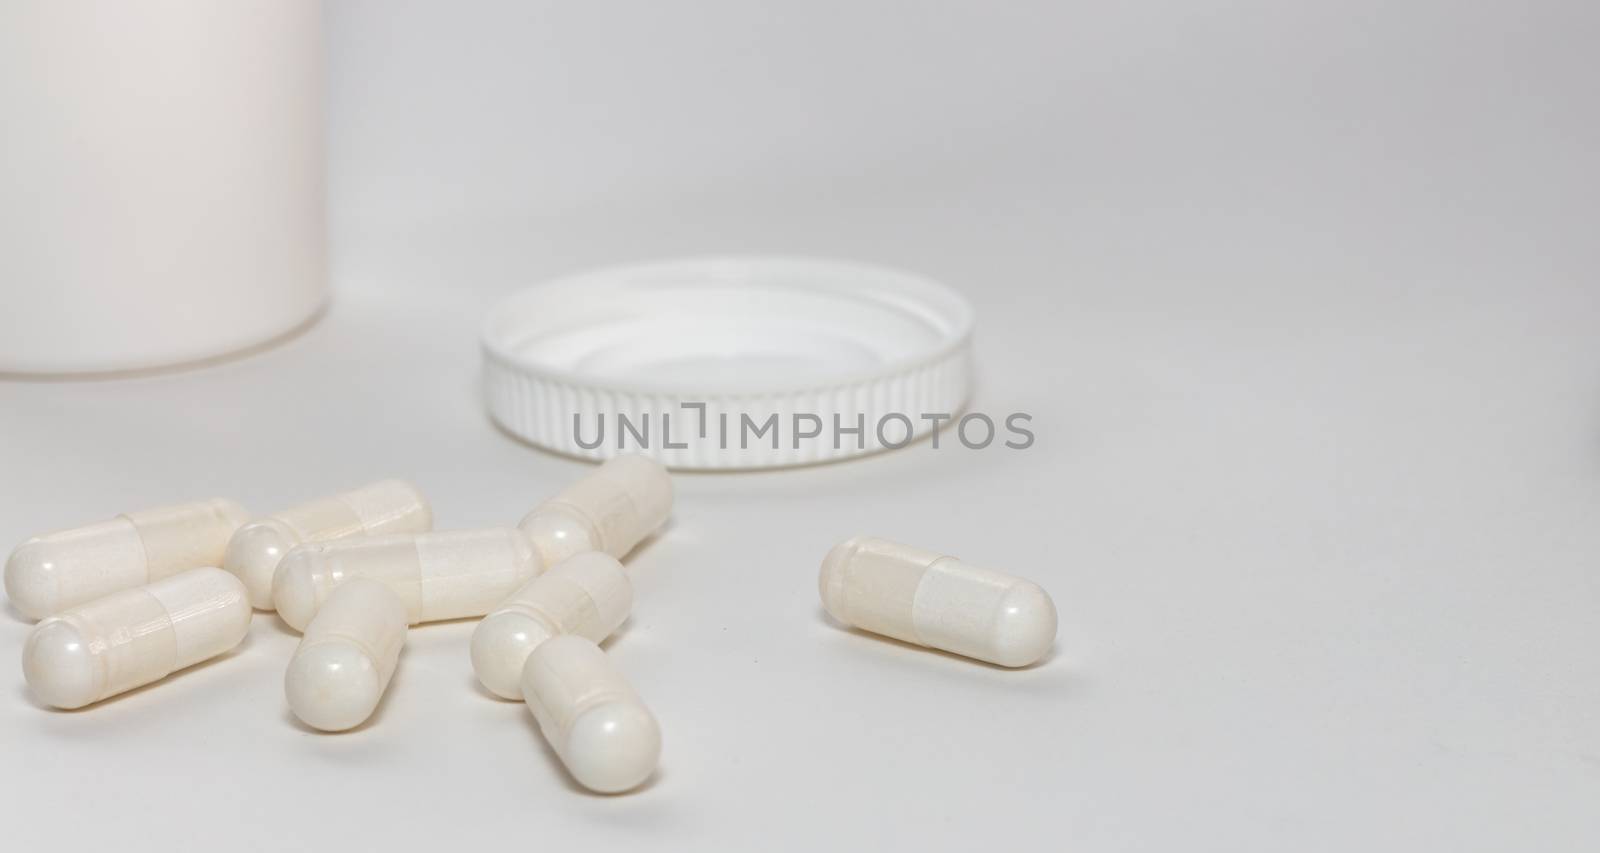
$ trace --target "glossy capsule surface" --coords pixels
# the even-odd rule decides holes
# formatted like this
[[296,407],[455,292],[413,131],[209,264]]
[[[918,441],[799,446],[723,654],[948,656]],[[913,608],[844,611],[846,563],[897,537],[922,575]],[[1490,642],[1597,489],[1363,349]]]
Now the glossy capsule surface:
[[541,554],[546,565],[552,565],[578,552],[599,551],[620,559],[665,522],[671,512],[673,493],[670,477],[662,465],[646,457],[632,454],[615,457],[535,508],[518,523]]
[[521,677],[525,701],[548,742],[576,781],[589,789],[604,793],[619,793],[640,786],[658,766],[662,738],[656,719],[602,650],[590,640],[573,635],[559,635],[540,644],[531,651]]
[[8,599],[23,616],[36,620],[109,594],[153,582],[192,568],[220,566],[229,537],[248,519],[246,511],[235,502],[221,498],[127,513],[106,521],[31,537],[12,552],[5,566],[4,583]]
[[1020,667],[1036,662],[1048,652],[1056,637],[1057,614],[1050,596],[1036,584],[999,572],[972,566],[952,557],[872,537],[856,537],[833,548],[822,563],[819,584],[823,606],[834,619],[849,625],[914,644],[935,648],[1007,667]]
[[236,647],[246,636],[252,613],[245,591],[237,579],[220,569],[207,567],[185,571],[145,586],[121,591],[64,611],[37,624],[24,646],[23,669],[25,679],[39,700],[59,708],[75,709],[159,680],[176,671],[214,657]]
[[405,607],[411,624],[485,615],[519,587],[538,575],[544,566],[526,536],[515,528],[491,528],[478,530],[446,531],[360,538],[307,544],[296,548],[282,561],[273,583],[273,599],[280,617],[295,629],[303,631],[336,587],[353,578],[364,578],[388,585]]
[[223,567],[240,578],[249,592],[252,605],[258,609],[272,610],[272,582],[278,565],[291,549],[301,544],[337,540],[351,537],[427,531],[432,525],[431,507],[415,485],[399,480],[386,480],[288,509],[246,523],[230,539],[223,560]]
[[324,731],[344,731],[364,723],[377,707],[393,676],[408,628],[408,613],[397,595],[381,582],[356,578],[337,587],[307,626],[285,675],[286,698],[293,713],[305,724]]
[[633,603],[632,585],[623,566],[612,556],[593,551],[572,555],[511,594],[478,624],[471,639],[470,652],[475,674],[486,689],[506,699],[522,699],[521,674],[527,658],[533,648],[556,635],[573,634],[599,644],[626,620]]

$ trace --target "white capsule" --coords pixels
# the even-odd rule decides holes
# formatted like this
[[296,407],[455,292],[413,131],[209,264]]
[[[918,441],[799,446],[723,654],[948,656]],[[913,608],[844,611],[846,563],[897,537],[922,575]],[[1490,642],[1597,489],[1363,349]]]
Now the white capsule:
[[531,651],[521,676],[524,697],[543,734],[574,778],[583,786],[602,793],[620,793],[644,783],[657,766],[662,742],[656,719],[598,646],[586,638],[562,634],[540,644]]
[[386,480],[269,515],[247,523],[234,534],[227,547],[222,567],[239,577],[249,591],[251,603],[257,609],[272,610],[272,582],[278,563],[294,547],[305,543],[324,542],[358,536],[423,532],[432,528],[432,516],[429,504],[416,487],[404,481]]
[[646,457],[632,454],[615,457],[533,510],[518,523],[550,566],[578,552],[598,550],[619,559],[664,522],[671,511],[673,496],[671,481],[664,466]]
[[525,661],[533,648],[549,638],[563,634],[574,634],[599,644],[627,618],[633,602],[633,590],[625,570],[615,558],[599,552],[584,552],[567,558],[516,591],[476,626],[471,641],[471,660],[478,679],[488,690],[506,699],[522,699],[520,680]]
[[307,725],[326,731],[341,731],[356,727],[369,718],[378,705],[394,673],[407,630],[408,615],[404,605],[388,585],[359,577],[337,586],[309,624],[285,674],[285,692],[292,712]]
[[244,588],[236,578],[220,569],[208,567],[189,570],[141,587],[126,590],[68,609],[37,624],[24,644],[23,665],[25,679],[40,700],[59,708],[78,708],[161,679],[174,672],[231,650],[245,638],[252,613]]
[[819,583],[823,606],[832,617],[846,624],[914,644],[935,648],[1008,667],[1026,666],[1042,658],[1054,642],[1058,624],[1052,599],[1037,584],[995,571],[974,567],[951,557],[871,537],[856,537],[833,548],[822,564]]
[[5,566],[4,583],[8,598],[20,613],[33,620],[113,593],[159,580],[189,569],[220,565],[229,537],[249,518],[244,508],[227,499],[214,499],[123,514],[104,522],[44,534],[25,541],[12,552]]
[[272,584],[273,600],[280,616],[291,626],[302,631],[337,586],[352,578],[360,577],[383,582],[402,599],[411,624],[485,615],[511,593],[537,575],[544,568],[526,536],[513,527],[369,537],[308,544],[295,548],[283,559]]

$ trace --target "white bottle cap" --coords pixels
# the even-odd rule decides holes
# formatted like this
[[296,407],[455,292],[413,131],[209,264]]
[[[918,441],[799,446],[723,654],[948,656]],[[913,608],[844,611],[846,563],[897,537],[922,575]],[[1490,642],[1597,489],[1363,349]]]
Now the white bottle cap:
[[691,259],[606,269],[565,277],[521,291],[489,313],[483,332],[487,405],[494,420],[515,436],[560,453],[598,460],[636,450],[678,469],[760,468],[825,462],[904,445],[932,429],[938,415],[955,415],[966,405],[970,386],[972,309],[959,294],[934,281],[910,273],[847,262],[794,258],[727,257]]

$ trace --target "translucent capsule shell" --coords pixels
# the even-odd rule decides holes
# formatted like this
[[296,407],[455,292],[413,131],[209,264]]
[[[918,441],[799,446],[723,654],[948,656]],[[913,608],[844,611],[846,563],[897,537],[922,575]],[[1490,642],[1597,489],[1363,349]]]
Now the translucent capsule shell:
[[249,592],[252,605],[257,609],[272,610],[272,582],[278,565],[291,549],[300,544],[338,540],[351,537],[428,531],[432,525],[431,507],[415,485],[399,480],[386,480],[259,518],[242,526],[229,541],[222,566],[240,578]]
[[220,566],[229,537],[248,519],[246,511],[235,502],[221,498],[122,514],[104,522],[48,533],[26,540],[11,554],[5,566],[4,581],[7,596],[17,610],[26,617],[36,620],[109,594],[153,582],[192,568]]
[[554,636],[571,633],[599,644],[625,621],[633,604],[633,590],[625,569],[614,557],[598,552],[586,552],[569,557],[511,594],[478,624],[471,639],[470,652],[474,671],[481,683],[494,694],[509,699],[522,699],[521,674],[527,658],[534,647]]
[[821,598],[827,613],[840,622],[910,643],[930,647],[1008,667],[1022,667],[1036,662],[1050,650],[1057,632],[1057,614],[1050,596],[1036,584],[999,572],[971,566],[955,558],[873,537],[856,537],[833,548],[823,562],[819,580]]
[[252,613],[245,590],[237,579],[220,569],[207,567],[185,571],[148,585],[122,591],[69,609],[38,624],[26,640],[23,657],[24,677],[37,697],[48,704],[68,709],[81,707],[161,679],[174,672],[231,650],[245,638]]
[[611,459],[552,498],[539,505],[518,523],[531,540],[548,566],[575,554],[593,549],[620,559],[665,522],[671,512],[673,493],[670,476],[662,465],[644,456],[629,454]]
[[367,720],[376,709],[394,673],[408,627],[408,614],[399,597],[383,583],[358,577],[338,586],[308,625],[284,677],[286,696],[292,712],[309,726],[326,731],[341,731],[356,727]]
[[550,638],[533,649],[525,665],[521,679],[526,703],[546,738],[573,777],[586,788],[603,793],[620,793],[634,788],[646,781],[658,764],[661,746],[659,724],[603,651],[590,640],[569,634]]
[[307,544],[294,549],[283,560],[273,581],[273,600],[280,616],[295,629],[303,631],[335,588],[349,579],[360,577],[382,582],[397,594],[407,611],[410,624],[485,615],[515,590],[540,573],[543,564],[524,534],[515,528],[494,528],[477,530],[435,532],[359,538]]

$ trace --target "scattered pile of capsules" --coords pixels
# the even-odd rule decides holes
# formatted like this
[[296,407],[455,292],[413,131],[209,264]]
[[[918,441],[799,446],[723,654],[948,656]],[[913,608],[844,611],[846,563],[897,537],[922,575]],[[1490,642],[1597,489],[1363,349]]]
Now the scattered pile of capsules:
[[[591,790],[613,794],[637,788],[655,771],[662,741],[655,718],[598,645],[627,619],[633,604],[632,585],[619,559],[662,525],[671,513],[674,492],[665,468],[644,456],[616,456],[528,514],[516,527],[433,532],[430,505],[413,485],[387,480],[255,519],[232,501],[219,499],[129,513],[112,520],[34,537],[15,549],[5,567],[6,593],[20,614],[39,621],[25,642],[23,676],[39,700],[62,709],[80,708],[153,682],[233,649],[244,640],[254,610],[272,610],[303,635],[284,676],[287,702],[297,718],[315,729],[344,732],[371,717],[392,678],[410,625],[482,616],[471,637],[470,658],[478,679],[493,695],[526,701],[542,732],[575,780]],[[844,624],[1007,667],[1028,666],[1047,654],[1056,636],[1056,613],[1050,597],[1035,584],[939,554],[874,538],[856,537],[833,548],[823,562],[819,585],[825,610]]]

